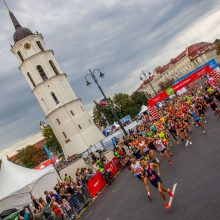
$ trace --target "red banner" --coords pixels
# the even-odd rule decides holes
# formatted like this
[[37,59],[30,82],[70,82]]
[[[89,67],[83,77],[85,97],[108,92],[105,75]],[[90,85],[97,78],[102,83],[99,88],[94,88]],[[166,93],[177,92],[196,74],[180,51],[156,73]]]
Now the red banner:
[[106,185],[106,183],[101,173],[99,172],[97,172],[95,176],[90,179],[87,184],[87,187],[89,191],[92,198]]
[[196,72],[190,75],[186,78],[177,83],[171,87],[175,92],[176,92],[184,87],[190,83],[194,81],[208,73],[210,74],[211,72],[211,70],[209,66],[208,65],[200,69]]
[[162,100],[163,100],[168,97],[168,93],[167,95],[166,91],[164,91],[160,93],[152,98],[148,100],[148,105],[150,106],[154,106],[154,105]]
[[108,162],[105,166],[104,169],[109,172],[114,176],[117,172],[118,170],[116,166],[114,165],[113,161]]
[[209,74],[211,74],[212,71],[208,65],[206,66],[205,66],[194,73],[190,75],[184,79],[177,83],[171,87],[160,93],[152,98],[148,100],[148,104],[150,107],[153,106],[159,102],[163,100],[173,94],[187,85],[192,82],[196,80],[202,76],[208,73]]

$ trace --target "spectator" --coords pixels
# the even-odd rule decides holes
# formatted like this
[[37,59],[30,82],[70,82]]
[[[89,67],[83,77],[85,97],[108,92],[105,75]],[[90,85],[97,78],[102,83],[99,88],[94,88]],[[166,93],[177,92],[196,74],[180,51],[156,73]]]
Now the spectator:
[[45,191],[44,194],[46,197],[46,201],[49,205],[51,200],[51,199],[48,191]]

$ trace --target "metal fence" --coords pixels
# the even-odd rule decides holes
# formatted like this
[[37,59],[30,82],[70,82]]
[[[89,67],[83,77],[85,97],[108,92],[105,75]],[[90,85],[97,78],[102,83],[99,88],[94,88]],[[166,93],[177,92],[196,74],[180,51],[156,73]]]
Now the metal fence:
[[[83,208],[89,205],[89,204],[92,200],[89,192],[86,186],[87,185],[84,185],[81,190],[82,190],[82,193],[77,192],[72,195],[68,200],[69,204],[71,208],[70,210],[66,210],[64,206],[61,203],[62,214],[63,212],[61,220],[73,220],[77,218],[81,212]],[[44,219],[47,220],[58,220],[58,219],[55,214],[55,213],[52,212],[49,207],[49,204],[47,204],[47,213],[46,217],[44,214]]]
[[[98,150],[102,150],[106,151],[114,148],[112,141],[113,138],[119,139],[123,138],[124,134],[121,130],[119,130],[105,138],[99,142],[92,146],[80,155],[82,155],[82,157],[87,157],[89,153],[94,152]],[[126,131],[130,131],[128,130],[133,129],[135,132],[136,130],[136,126],[140,124],[142,122],[140,121],[134,121],[125,127]]]

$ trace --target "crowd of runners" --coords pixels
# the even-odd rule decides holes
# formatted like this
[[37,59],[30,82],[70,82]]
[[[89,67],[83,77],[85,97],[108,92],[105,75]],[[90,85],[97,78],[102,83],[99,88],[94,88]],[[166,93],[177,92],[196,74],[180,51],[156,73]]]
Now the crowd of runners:
[[[187,92],[163,103],[163,106],[157,110],[158,117],[154,119],[147,116],[142,120],[141,124],[137,126],[135,131],[130,131],[130,134],[124,137],[123,140],[117,140],[114,149],[114,156],[118,159],[118,163],[120,168],[126,164],[121,161],[127,161],[126,165],[128,166],[131,173],[137,180],[142,181],[146,189],[148,198],[151,199],[151,195],[150,184],[156,188],[162,197],[165,206],[168,210],[170,207],[167,197],[169,198],[174,196],[173,192],[162,184],[160,171],[161,157],[165,158],[169,166],[173,165],[172,157],[175,157],[173,150],[175,146],[181,144],[187,147],[193,145],[190,136],[193,131],[192,126],[196,127],[201,130],[201,135],[206,135],[206,130],[205,125],[207,122],[206,112],[208,108],[211,108],[216,116],[216,120],[220,120],[220,111],[218,108],[218,102],[220,102],[220,94],[219,90],[215,90],[207,84],[203,84],[196,82],[193,86],[188,88]],[[104,168],[108,161],[104,154],[101,151],[96,154],[92,153],[90,154],[92,161],[92,168],[77,169],[76,174],[76,181],[66,174],[63,182],[59,181],[53,191],[45,191],[45,199],[41,198],[37,199],[33,197],[33,203],[35,208],[33,213],[34,219],[46,219],[50,220],[57,219],[61,220],[65,219],[71,219],[79,213],[82,207],[92,200],[86,187],[88,180],[93,177],[99,169],[105,179],[106,183],[110,185],[114,179],[110,172]]]
[[173,164],[172,158],[176,155],[173,154],[173,148],[182,142],[187,147],[193,144],[189,135],[192,133],[192,126],[194,126],[201,130],[201,135],[205,135],[207,131],[206,130],[205,125],[207,122],[206,114],[207,108],[211,108],[219,121],[220,119],[220,111],[217,106],[218,106],[217,102],[220,102],[220,95],[219,90],[215,90],[207,84],[204,84],[197,82],[193,86],[188,88],[187,92],[170,100],[164,104],[162,108],[158,109],[158,115],[157,119],[152,119],[146,118],[137,128],[136,132],[131,132],[131,134],[118,143],[114,150],[115,156],[119,158],[128,158],[129,169],[134,176],[142,181],[145,185],[148,197],[151,198],[149,183],[150,183],[157,188],[164,202],[166,209],[171,208],[165,195],[166,194],[170,197],[174,196],[170,189],[165,188],[162,184],[160,176],[160,157],[165,158],[170,166]]

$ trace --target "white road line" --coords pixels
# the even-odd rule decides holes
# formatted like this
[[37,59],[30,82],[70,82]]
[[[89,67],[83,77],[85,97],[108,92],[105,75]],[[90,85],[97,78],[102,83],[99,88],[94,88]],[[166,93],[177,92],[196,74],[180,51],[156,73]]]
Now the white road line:
[[[177,184],[176,182],[173,186],[172,192],[174,196],[176,188],[177,186]],[[170,197],[169,202],[169,203],[170,208],[174,197]]]

